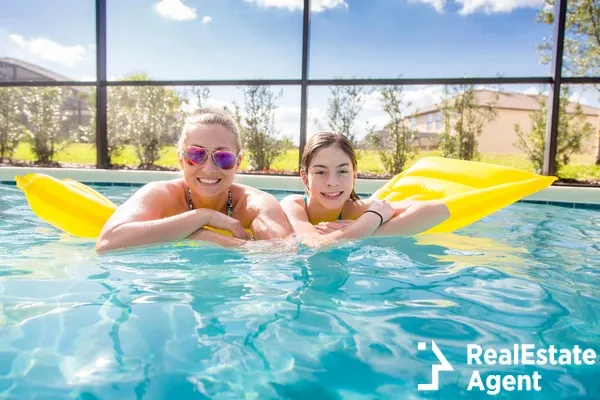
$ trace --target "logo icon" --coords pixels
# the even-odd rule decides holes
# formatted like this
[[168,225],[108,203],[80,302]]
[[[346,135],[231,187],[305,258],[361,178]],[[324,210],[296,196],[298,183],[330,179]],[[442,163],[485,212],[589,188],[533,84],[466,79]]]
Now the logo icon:
[[[444,355],[433,340],[432,342],[431,340],[432,350],[441,364],[432,364],[432,379],[431,383],[425,384],[418,384],[418,391],[429,391],[431,390],[436,391],[439,389],[439,371],[452,371],[454,370],[451,364],[447,360]],[[427,349],[427,342],[418,342],[418,350],[423,351]]]

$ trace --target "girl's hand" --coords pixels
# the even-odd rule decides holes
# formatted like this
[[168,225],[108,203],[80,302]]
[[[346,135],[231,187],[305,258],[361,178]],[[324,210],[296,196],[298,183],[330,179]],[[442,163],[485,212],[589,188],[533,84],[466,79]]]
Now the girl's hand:
[[374,211],[381,215],[383,220],[381,222],[381,226],[393,217],[395,213],[395,211],[391,204],[384,200],[373,200],[369,208],[369,211]]
[[326,222],[322,222],[316,225],[315,226],[316,230],[321,234],[326,234],[334,232],[339,230],[343,230],[355,221],[349,220],[335,220],[337,221]]

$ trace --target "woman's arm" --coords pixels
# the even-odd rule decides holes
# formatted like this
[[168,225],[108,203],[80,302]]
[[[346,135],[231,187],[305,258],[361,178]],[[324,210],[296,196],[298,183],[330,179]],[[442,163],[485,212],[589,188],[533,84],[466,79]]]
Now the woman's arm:
[[220,229],[230,230],[234,236],[248,238],[247,234],[238,221],[211,210],[205,209],[198,209],[163,218],[165,199],[172,195],[161,183],[151,183],[141,189],[117,209],[104,226],[96,242],[96,250],[99,252],[128,247],[181,240],[187,237],[202,227],[208,225]]
[[373,235],[380,236],[411,236],[425,231],[439,224],[449,218],[450,214],[448,207],[443,203],[439,201],[424,201],[420,202],[414,201],[408,202],[397,202],[391,203],[397,215],[391,219],[376,230]]
[[201,228],[189,236],[188,239],[196,241],[200,241],[214,243],[220,245],[224,247],[240,247],[248,243],[247,240],[226,236],[220,233],[209,230],[210,229]]
[[293,233],[285,213],[280,203],[273,195],[266,193],[261,193],[256,208],[258,208],[258,214],[251,223],[251,229],[256,240],[265,240],[277,238],[286,238]]

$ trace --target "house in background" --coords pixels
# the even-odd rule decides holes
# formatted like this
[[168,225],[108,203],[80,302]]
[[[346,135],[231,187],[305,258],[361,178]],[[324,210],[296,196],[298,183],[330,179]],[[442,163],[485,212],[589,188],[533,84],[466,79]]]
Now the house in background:
[[12,58],[0,58],[0,81],[30,81],[41,82],[64,81],[73,81],[69,78],[33,64],[20,60]]
[[[477,90],[475,96],[478,104],[485,106],[493,100],[494,96],[499,95],[496,105],[497,116],[494,121],[484,124],[481,134],[478,138],[478,148],[481,153],[514,154],[523,154],[521,150],[515,146],[517,135],[514,128],[515,124],[519,125],[524,132],[529,132],[531,128],[531,120],[529,114],[533,111],[541,109],[536,95],[529,95],[520,93],[502,92],[495,92],[487,90]],[[439,136],[444,130],[442,117],[441,104],[435,104],[415,113],[409,120],[411,129],[415,129],[420,134],[426,134],[431,142],[424,144],[427,149],[436,147]],[[588,106],[582,105],[582,110],[586,119],[597,132],[600,128],[600,119],[599,115],[600,109]],[[591,135],[584,143],[585,154],[592,154],[597,146],[597,135]],[[569,103],[568,112],[574,112],[577,103]]]
[[[437,149],[438,144],[439,134],[435,132],[430,132],[418,131],[412,143],[413,146],[425,151],[433,150]],[[388,141],[388,131],[389,130],[385,129],[374,131],[375,135],[379,136],[380,141],[382,147],[387,147],[391,145]],[[374,150],[374,147],[366,137],[360,142],[359,146],[361,149],[370,150]]]
[[[0,81],[4,82],[9,81],[52,82],[63,81],[72,81],[72,79],[33,64],[20,60],[12,58],[0,58]],[[69,111],[71,117],[68,123],[69,128],[88,125],[90,121],[92,113],[87,103],[87,99],[92,91],[85,87],[74,86],[72,87],[65,87],[71,92],[65,102],[65,109]]]

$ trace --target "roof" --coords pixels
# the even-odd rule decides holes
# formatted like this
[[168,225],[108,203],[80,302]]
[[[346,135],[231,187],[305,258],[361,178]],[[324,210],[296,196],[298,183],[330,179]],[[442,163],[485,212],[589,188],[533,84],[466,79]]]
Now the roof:
[[[497,92],[489,90],[475,90],[475,94],[478,104],[483,106],[489,104],[492,100],[494,96],[499,95],[495,108],[504,109],[534,111],[540,109],[540,104],[537,100],[547,98],[547,96],[510,92]],[[440,103],[428,106],[414,114],[416,116],[427,114],[433,112],[440,111]],[[581,105],[583,113],[587,115],[598,116],[600,109],[584,105]],[[575,107],[577,103],[570,102],[567,109],[571,113],[575,111]]]
[[[42,76],[49,79],[45,80],[37,79],[31,79],[31,81],[72,81],[72,79],[31,63],[21,60],[13,58],[4,57],[0,57],[0,65],[2,63],[16,66]],[[87,93],[89,90],[85,87],[78,87],[76,86],[71,89],[81,92]]]
[[39,66],[20,60],[13,58],[8,58],[4,57],[0,59],[0,63],[6,63],[14,65],[31,71],[55,81],[72,81],[72,79],[65,76],[61,75]]
[[[414,131],[413,133],[414,133],[416,138],[436,138],[440,135],[439,134],[435,132]],[[386,137],[388,133],[388,129],[382,129],[375,131],[375,133],[382,138]]]

